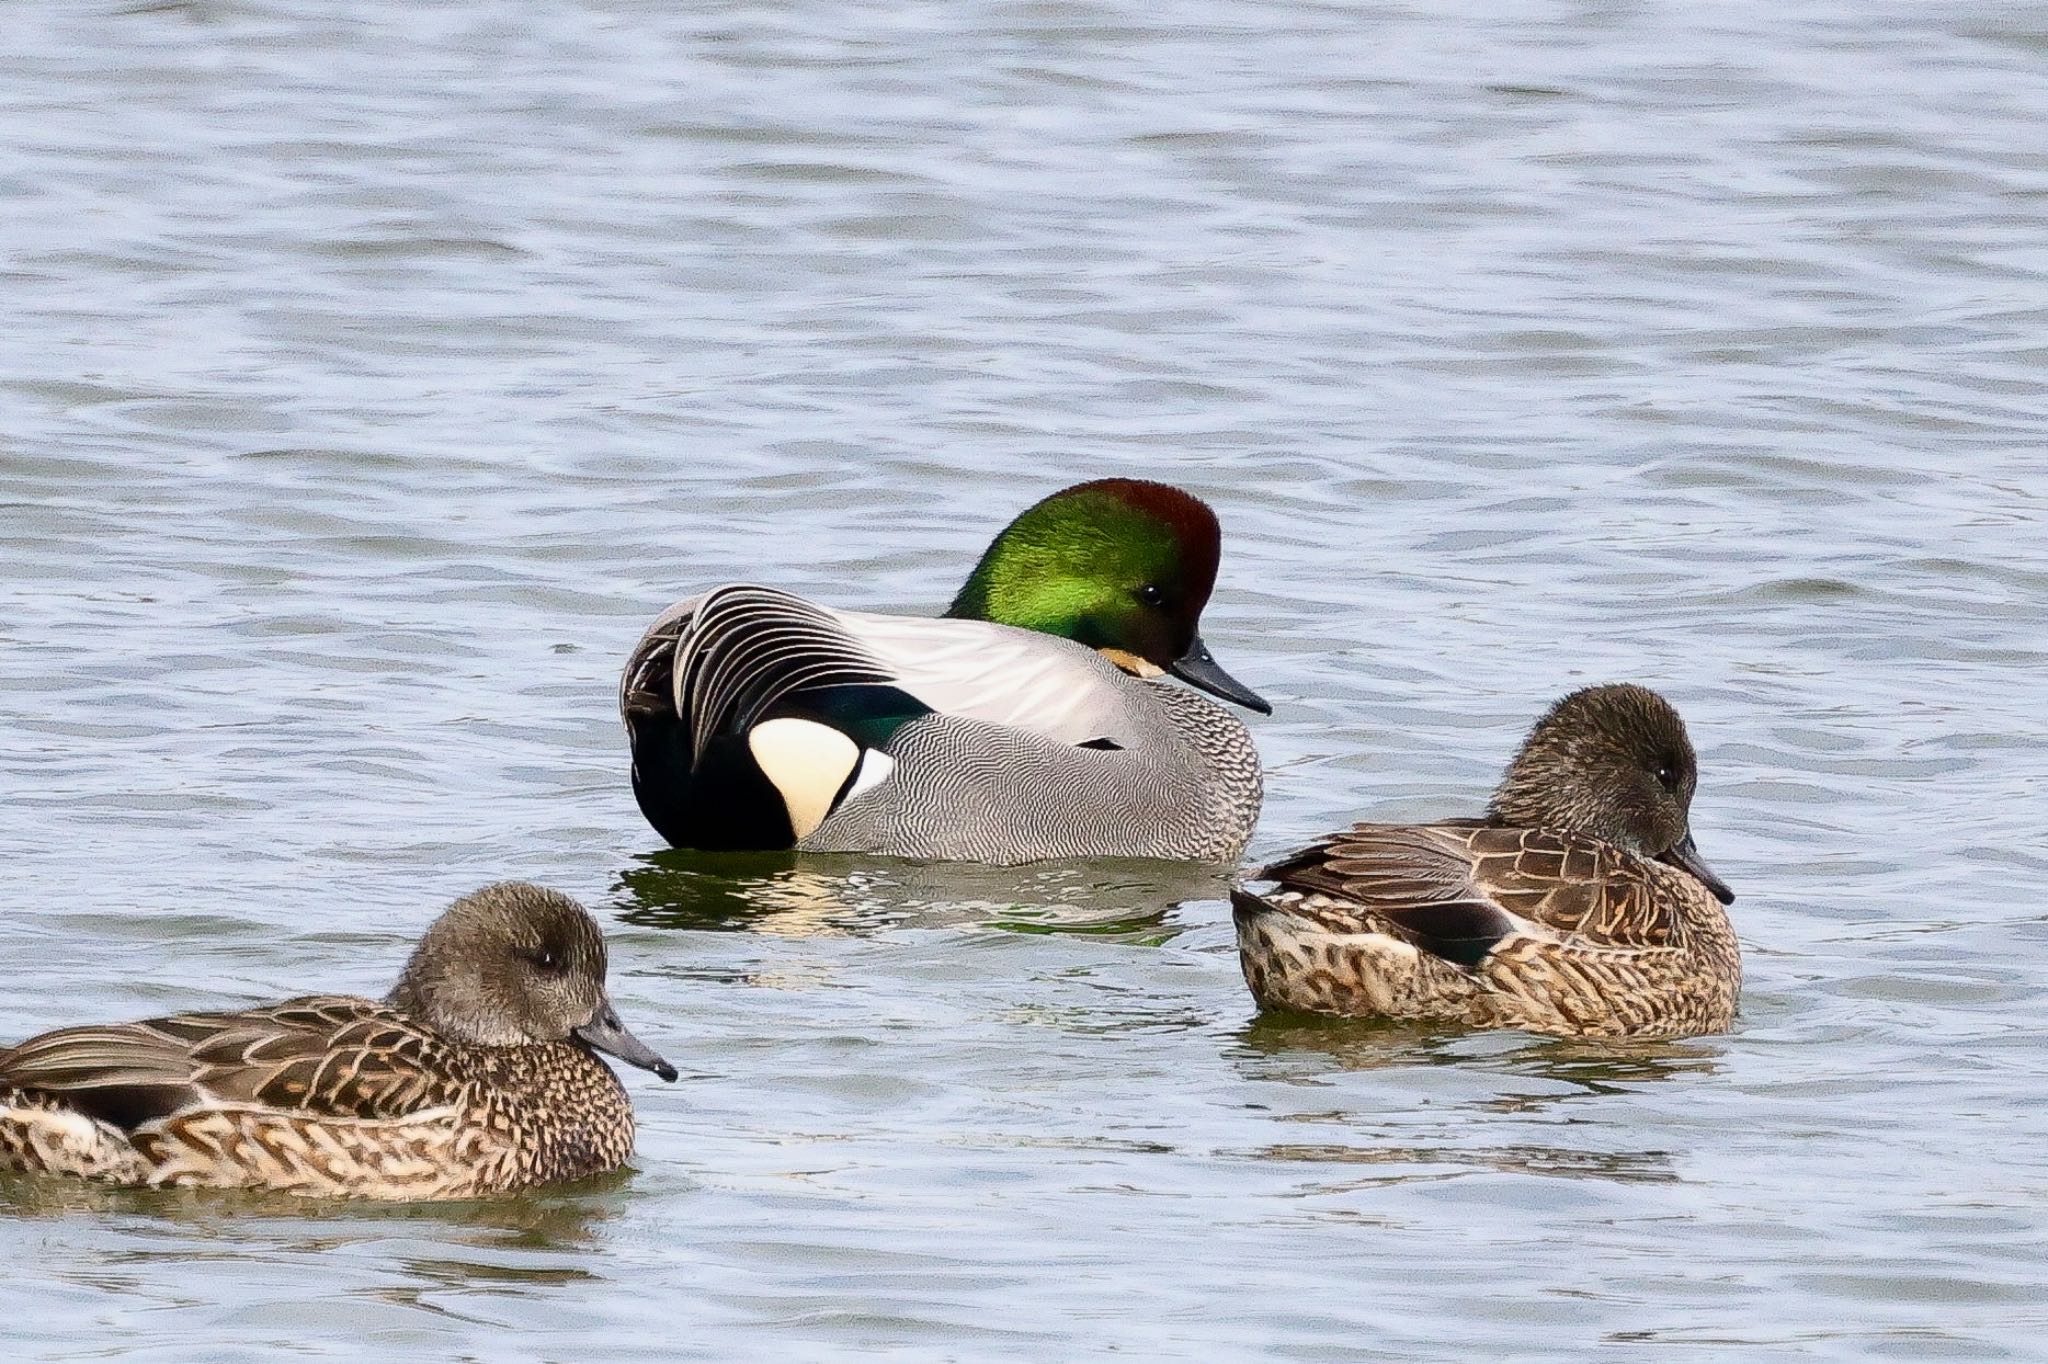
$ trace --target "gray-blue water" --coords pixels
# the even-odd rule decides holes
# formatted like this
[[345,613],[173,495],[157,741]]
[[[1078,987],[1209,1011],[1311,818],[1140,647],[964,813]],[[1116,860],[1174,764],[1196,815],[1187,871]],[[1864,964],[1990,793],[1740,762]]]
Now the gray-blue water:
[[[2048,17],[2018,4],[907,4],[21,4],[0,48],[0,1034],[325,988],[380,992],[443,902],[509,874],[579,894],[610,928],[620,1009],[687,1074],[673,1089],[631,1074],[643,1126],[634,1172],[596,1186],[481,1206],[398,1211],[0,1187],[5,1353],[15,1357],[968,1358],[1580,1359],[1586,1356],[2039,1359],[2048,1255],[2043,787],[2047,700]],[[1222,663],[1273,700],[1262,854],[1349,819],[1471,811],[1541,706],[1587,680],[1640,679],[1678,702],[1701,749],[1700,846],[1736,889],[1750,984],[1734,1035],[1645,1049],[1258,1021],[1239,978],[1219,880],[1151,865],[984,869],[663,854],[634,809],[612,697],[622,656],[656,609],[703,584],[746,576],[858,608],[937,610],[1004,519],[1063,482],[1112,473],[1168,478],[1212,500],[1228,539],[1207,635]]]

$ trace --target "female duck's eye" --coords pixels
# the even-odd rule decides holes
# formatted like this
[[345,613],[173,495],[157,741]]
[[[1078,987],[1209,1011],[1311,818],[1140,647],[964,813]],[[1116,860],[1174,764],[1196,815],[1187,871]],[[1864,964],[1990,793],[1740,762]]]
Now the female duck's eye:
[[1675,790],[1677,785],[1677,775],[1675,769],[1669,764],[1659,765],[1655,772],[1655,779],[1668,790]]
[[1165,600],[1165,594],[1161,588],[1153,584],[1147,584],[1138,589],[1137,596],[1144,605],[1156,607],[1163,605]]
[[549,973],[556,973],[563,969],[563,963],[559,954],[551,948],[543,948],[524,954],[527,960],[539,970]]

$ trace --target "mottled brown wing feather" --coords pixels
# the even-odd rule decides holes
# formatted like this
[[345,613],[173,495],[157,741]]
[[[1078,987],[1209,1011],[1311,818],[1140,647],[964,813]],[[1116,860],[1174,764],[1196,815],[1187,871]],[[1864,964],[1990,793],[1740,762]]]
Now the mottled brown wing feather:
[[1469,831],[1473,884],[1509,912],[1567,934],[1576,934],[1596,943],[1618,947],[1666,946],[1673,938],[1677,908],[1672,898],[1657,895],[1641,860],[1622,849],[1585,835],[1530,829],[1485,828]]
[[1620,945],[1657,945],[1670,939],[1669,907],[1658,904],[1633,857],[1600,842],[1574,835],[1464,823],[1421,826],[1358,824],[1274,865],[1264,874],[1290,889],[1358,906],[1360,929],[1385,926],[1423,950],[1464,965],[1474,965],[1522,920]]
[[1329,835],[1266,864],[1254,874],[1254,878],[1287,882],[1296,870],[1322,865],[1334,845],[1361,831],[1374,830],[1395,830],[1414,827],[1423,827],[1446,831],[1463,831],[1485,827],[1483,821],[1475,819],[1453,819],[1440,821],[1428,826],[1407,826],[1365,823],[1355,824],[1352,828]]
[[1360,823],[1268,868],[1264,875],[1290,890],[1327,897],[1316,909],[1319,920],[1340,914],[1351,922],[1333,926],[1355,931],[1390,931],[1421,949],[1462,965],[1473,966],[1516,924],[1472,882],[1472,863],[1465,845],[1466,829]]
[[180,1015],[126,1024],[78,1027],[46,1033],[0,1054],[0,1084],[47,1095],[126,1130],[185,1109],[213,1105],[251,1105],[325,1116],[392,1119],[452,1102],[463,1088],[438,1065],[442,1044],[402,1016],[372,1001],[347,997],[310,997],[245,1011]]

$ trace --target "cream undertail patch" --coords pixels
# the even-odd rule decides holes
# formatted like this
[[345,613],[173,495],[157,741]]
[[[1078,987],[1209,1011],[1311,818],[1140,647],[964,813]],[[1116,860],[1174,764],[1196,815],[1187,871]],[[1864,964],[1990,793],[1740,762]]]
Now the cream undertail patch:
[[793,717],[782,717],[755,726],[748,734],[748,744],[755,761],[784,800],[795,839],[801,840],[817,829],[833,808],[834,801],[862,761],[862,750],[851,738],[829,726]]

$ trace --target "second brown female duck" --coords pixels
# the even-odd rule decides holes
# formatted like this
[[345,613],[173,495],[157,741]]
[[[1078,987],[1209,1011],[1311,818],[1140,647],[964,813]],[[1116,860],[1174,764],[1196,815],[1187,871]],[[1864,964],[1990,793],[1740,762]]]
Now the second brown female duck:
[[61,1029],[0,1052],[0,1169],[80,1177],[127,1185],[232,1187],[400,1200],[474,1197],[612,1170],[630,1155],[635,1129],[629,1097],[596,1050],[674,1080],[676,1071],[623,1028],[605,990],[606,950],[600,927],[572,899],[530,884],[505,882],[460,899],[429,929],[385,1001],[331,995],[301,997],[266,1007]]
[[1560,1036],[1660,1038],[1723,1031],[1732,1024],[1740,986],[1739,948],[1723,908],[1734,896],[1698,856],[1688,825],[1697,765],[1684,724],[1664,698],[1638,685],[1610,685],[1577,691],[1557,703],[1534,727],[1497,789],[1485,818],[1418,825],[1357,824],[1261,871],[1272,889],[1239,886],[1232,895],[1245,980],[1262,1005],[1305,1012],[1523,1029]]

